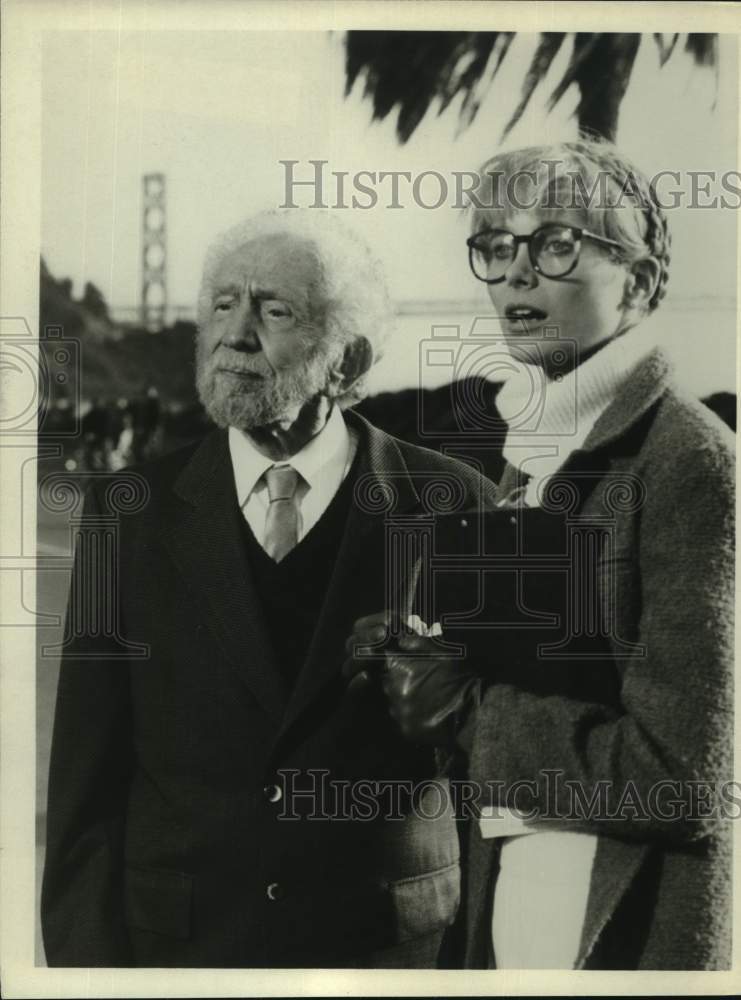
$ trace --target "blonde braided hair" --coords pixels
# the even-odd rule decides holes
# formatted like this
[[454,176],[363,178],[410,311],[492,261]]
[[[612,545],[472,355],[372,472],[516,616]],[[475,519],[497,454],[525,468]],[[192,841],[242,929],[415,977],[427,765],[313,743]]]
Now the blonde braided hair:
[[[573,142],[562,143],[564,150],[572,150],[585,160],[591,159],[609,174],[619,186],[622,195],[629,184],[634,204],[641,209],[645,220],[645,231],[642,235],[642,242],[659,264],[660,272],[656,288],[647,305],[648,311],[654,311],[666,294],[671,258],[671,236],[666,215],[660,203],[654,184],[609,142],[591,138],[581,138]],[[632,261],[640,258],[631,256]]]
[[660,273],[656,288],[648,304],[649,311],[655,310],[666,294],[666,287],[669,276],[669,267],[671,260],[671,235],[666,216],[659,202],[653,183],[649,183],[650,203],[644,210],[646,214],[648,225],[645,241],[652,255],[658,262],[660,266]]

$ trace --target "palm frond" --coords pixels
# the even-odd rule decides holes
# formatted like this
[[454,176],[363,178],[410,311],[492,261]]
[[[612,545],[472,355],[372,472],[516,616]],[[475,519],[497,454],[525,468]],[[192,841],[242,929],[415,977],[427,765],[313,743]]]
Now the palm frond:
[[718,38],[717,34],[711,33],[688,33],[685,45],[685,51],[692,55],[696,64],[701,66],[712,67],[717,67],[718,59]]
[[554,58],[560,49],[566,34],[546,32],[541,34],[541,38],[528,70],[524,79],[519,103],[503,130],[502,136],[503,140],[520,120],[538,84],[545,78]]
[[485,69],[499,33],[449,32],[348,32],[346,43],[346,95],[361,74],[365,76],[364,96],[373,100],[373,120],[384,120],[396,105],[399,109],[396,130],[400,142],[406,143],[436,98],[447,108],[458,92],[469,93],[474,90]]
[[480,84],[493,50],[501,35],[510,33],[490,32],[492,33],[479,33],[470,39],[470,43],[458,59],[458,64],[454,66],[448,78],[440,81],[440,106],[438,114],[442,114],[458,93],[463,92],[467,99]]
[[718,40],[717,34],[688,34],[684,50],[692,55],[696,64],[703,67],[714,69],[715,93],[712,106],[712,111],[716,108],[719,90],[719,73]]
[[552,111],[566,91],[573,83],[577,83],[582,76],[584,63],[589,60],[594,50],[604,37],[602,33],[577,33],[574,37],[574,43],[571,57],[568,65],[561,80],[554,89],[548,101],[547,110]]
[[490,54],[490,59],[493,59],[493,65],[486,81],[484,81],[485,64],[477,81],[467,89],[460,111],[459,122],[456,136],[470,126],[478,112],[480,105],[492,83],[504,59],[515,36],[515,32],[500,32]]
[[[351,31],[346,34],[346,96],[359,78],[364,77],[363,96],[372,102],[372,120],[383,120],[398,106],[396,132],[400,143],[406,143],[435,101],[442,115],[456,98],[461,95],[458,134],[474,121],[516,34],[512,32],[393,32]],[[614,139],[620,106],[629,82],[642,35],[634,33],[575,33],[573,47],[566,70],[547,101],[547,111],[551,111],[571,86],[577,86],[580,97],[576,112],[581,129]],[[564,33],[543,32],[523,81],[518,103],[503,132],[503,139],[519,122],[540,82],[545,78],[566,37]],[[713,66],[718,73],[718,43],[716,34],[687,34],[684,48],[698,66]],[[654,34],[662,67],[677,49],[678,34],[667,40],[664,35]]]
[[[613,141],[616,137],[620,106],[628,86],[642,35],[631,33],[603,34],[594,46],[590,46],[589,56],[581,62],[575,77],[580,93],[580,101],[575,111],[581,131],[596,134]],[[575,44],[580,39],[577,34]]]
[[662,68],[671,56],[676,46],[679,37],[679,33],[675,33],[671,36],[671,40],[667,43],[663,34],[659,33],[654,33],[654,39],[659,50],[660,65]]

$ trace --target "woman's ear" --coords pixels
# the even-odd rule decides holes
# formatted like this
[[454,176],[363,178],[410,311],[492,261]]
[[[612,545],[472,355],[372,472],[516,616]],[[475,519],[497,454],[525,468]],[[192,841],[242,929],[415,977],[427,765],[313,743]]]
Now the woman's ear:
[[655,257],[650,256],[636,261],[632,265],[624,283],[623,304],[624,308],[642,310],[647,307],[657,287],[660,277],[660,265]]
[[331,396],[338,396],[344,393],[372,367],[374,361],[373,348],[366,337],[356,337],[345,346],[343,354],[338,364],[333,366],[329,374],[329,383]]

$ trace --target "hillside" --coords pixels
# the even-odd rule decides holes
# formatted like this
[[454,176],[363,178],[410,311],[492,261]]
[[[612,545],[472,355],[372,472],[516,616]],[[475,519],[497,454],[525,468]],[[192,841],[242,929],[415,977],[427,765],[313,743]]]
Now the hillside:
[[[195,324],[180,321],[154,334],[138,326],[117,324],[110,318],[105,301],[94,285],[87,283],[81,299],[73,299],[70,281],[54,279],[42,260],[40,287],[40,320],[42,348],[53,377],[62,371],[55,357],[56,339],[44,339],[44,332],[61,326],[64,339],[78,340],[81,378],[80,399],[87,400],[94,398],[114,400],[121,398],[131,399],[143,395],[149,386],[156,386],[164,402],[181,408],[193,405],[197,401],[194,386],[194,360]],[[72,373],[68,395],[77,398],[77,373]]]

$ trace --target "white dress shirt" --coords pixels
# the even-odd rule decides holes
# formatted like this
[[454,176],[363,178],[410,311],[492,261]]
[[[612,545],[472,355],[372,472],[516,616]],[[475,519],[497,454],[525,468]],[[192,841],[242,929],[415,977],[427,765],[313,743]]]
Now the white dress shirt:
[[244,516],[259,544],[264,547],[266,522],[269,500],[264,473],[273,466],[290,465],[301,475],[297,491],[299,514],[298,536],[299,542],[318,521],[326,510],[348,473],[356,454],[358,443],[356,434],[346,425],[339,407],[334,405],[325,427],[297,453],[287,460],[276,462],[265,456],[257,449],[247,434],[233,427],[229,428],[228,439],[238,501]]
[[[502,838],[491,928],[496,968],[573,968],[578,956],[598,838],[596,834],[538,829],[536,824],[526,824],[513,812],[499,806],[483,810],[479,824],[482,838]],[[497,394],[499,414],[510,424],[503,452],[505,459],[531,476],[522,501],[526,506],[539,506],[543,487],[573,451],[582,446],[593,427],[635,367],[655,345],[655,338],[644,329],[635,329],[614,340],[559,381],[547,381],[541,370],[522,364]]]

